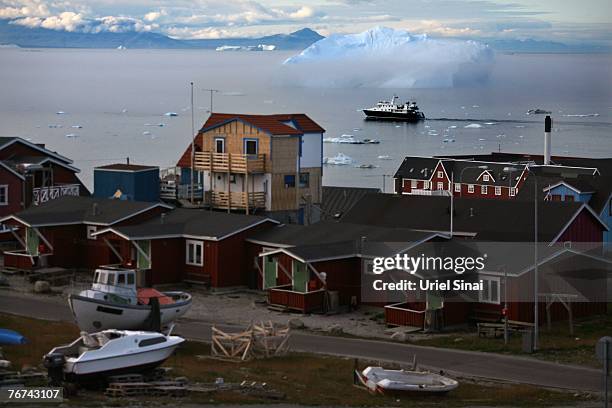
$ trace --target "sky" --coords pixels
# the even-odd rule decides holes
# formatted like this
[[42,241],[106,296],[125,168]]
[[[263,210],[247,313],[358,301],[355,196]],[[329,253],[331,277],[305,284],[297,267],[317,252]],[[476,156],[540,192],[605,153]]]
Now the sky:
[[151,31],[182,39],[205,38],[248,37],[291,32],[307,26],[323,34],[361,32],[378,25],[407,30],[413,33],[426,33],[432,36],[479,39],[533,39],[578,44],[582,43],[612,45],[612,0],[353,0],[287,0],[281,1],[261,0],[14,0],[0,0],[0,19],[9,20],[13,24],[77,32],[126,31]]

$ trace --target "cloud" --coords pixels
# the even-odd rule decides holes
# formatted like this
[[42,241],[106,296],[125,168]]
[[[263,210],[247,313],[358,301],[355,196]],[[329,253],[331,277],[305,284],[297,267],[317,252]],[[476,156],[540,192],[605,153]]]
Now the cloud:
[[49,16],[51,13],[46,3],[40,0],[25,0],[21,1],[0,1],[0,19],[12,19],[30,17],[42,17]]
[[166,15],[167,14],[164,9],[160,11],[153,11],[149,12],[144,15],[144,20],[148,22],[152,22],[157,20]]
[[79,13],[69,12],[64,12],[59,14],[43,18],[37,17],[25,17],[12,21],[11,23],[33,28],[42,28],[60,31],[75,32],[97,33],[102,32],[112,32],[116,33],[150,31],[159,26],[147,24],[140,20],[128,17],[116,16],[108,16],[92,19],[88,19]]

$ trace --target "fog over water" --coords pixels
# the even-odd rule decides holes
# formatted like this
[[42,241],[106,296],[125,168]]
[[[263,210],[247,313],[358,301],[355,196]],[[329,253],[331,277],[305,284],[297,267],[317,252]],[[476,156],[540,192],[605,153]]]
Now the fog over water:
[[[73,159],[82,172],[81,177],[88,186],[92,185],[93,167],[130,158],[132,163],[173,166],[190,142],[189,81],[196,83],[196,129],[207,119],[210,101],[205,88],[219,89],[214,98],[214,110],[218,112],[262,113],[305,112],[327,129],[326,138],[349,134],[357,138],[377,138],[382,142],[377,145],[344,145],[324,143],[325,156],[333,156],[340,152],[354,158],[354,165],[324,167],[324,185],[382,186],[383,174],[392,175],[405,155],[462,154],[502,151],[540,153],[543,146],[543,115],[526,115],[527,109],[540,108],[552,111],[554,120],[552,154],[612,158],[612,55],[496,55],[487,81],[477,85],[433,88],[303,87],[286,75],[282,62],[295,53],[287,52],[219,52],[203,50],[94,50],[48,49],[40,50],[0,49],[0,136],[19,136],[41,143]],[[429,120],[415,124],[366,122],[360,109],[392,97],[395,92],[402,100],[415,99]],[[362,170],[354,166],[372,163],[376,168]],[[376,63],[369,63],[367,68],[375,76]],[[177,117],[164,116],[165,112],[177,112]],[[379,71],[384,76],[389,67]]]

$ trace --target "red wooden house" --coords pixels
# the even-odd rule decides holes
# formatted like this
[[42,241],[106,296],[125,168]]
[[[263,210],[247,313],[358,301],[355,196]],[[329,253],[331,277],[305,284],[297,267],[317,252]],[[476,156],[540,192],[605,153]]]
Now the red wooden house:
[[49,266],[90,269],[106,264],[113,264],[118,262],[116,249],[108,246],[94,235],[97,230],[112,226],[125,225],[137,223],[166,211],[172,207],[161,203],[139,202],[86,197],[64,196],[2,218],[0,222],[8,226],[13,237],[20,245],[22,249],[4,252],[4,265],[21,269]]
[[15,213],[32,205],[36,205],[61,196],[68,195],[90,195],[77,176],[79,170],[72,165],[73,161],[47,148],[42,144],[35,144],[24,139],[16,137],[0,137],[0,218]]
[[250,266],[246,256],[246,248],[245,239],[254,234],[274,227],[278,222],[266,217],[228,213],[197,209],[176,209],[136,225],[122,225],[114,226],[98,231],[95,236],[104,240],[109,246],[117,248],[118,264],[144,271],[144,283],[151,285],[184,281],[207,284],[214,288],[246,286],[249,278],[247,272]]

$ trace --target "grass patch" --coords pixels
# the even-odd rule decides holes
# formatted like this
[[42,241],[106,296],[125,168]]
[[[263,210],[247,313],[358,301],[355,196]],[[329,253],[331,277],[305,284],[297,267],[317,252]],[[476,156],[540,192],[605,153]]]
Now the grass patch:
[[[285,402],[308,405],[436,407],[495,406],[542,407],[564,405],[573,405],[589,400],[588,396],[579,396],[522,385],[478,384],[461,379],[459,388],[445,396],[401,396],[397,398],[370,394],[364,390],[353,387],[352,380],[353,360],[341,358],[297,353],[284,357],[240,363],[228,362],[210,359],[210,347],[203,343],[187,342],[163,365],[173,367],[173,376],[187,376],[191,382],[211,382],[221,376],[225,382],[259,381],[268,383],[271,388],[286,394],[287,398]],[[39,366],[43,354],[55,346],[74,340],[78,335],[78,329],[72,324],[51,322],[0,314],[0,326],[18,331],[29,339],[30,345],[4,347],[5,356],[18,368],[24,365]],[[134,404],[155,406],[176,405],[176,401],[161,398],[108,401],[101,393],[84,392],[67,402],[72,406],[126,406]],[[268,401],[235,393],[224,392],[210,395],[193,395],[181,401],[185,403],[202,404],[219,404],[224,403],[243,404],[256,403],[271,404]]]
[[531,356],[545,360],[561,363],[600,367],[601,365],[595,355],[595,345],[601,337],[608,335],[612,332],[612,315],[602,315],[591,318],[577,320],[574,324],[574,335],[570,336],[568,322],[558,322],[553,324],[550,331],[544,326],[540,330],[538,352],[531,354],[522,353],[522,343],[521,334],[516,333],[510,336],[508,345],[504,344],[503,338],[485,338],[479,337],[473,332],[459,332],[453,335],[435,337],[418,341],[419,345],[476,351],[493,352],[498,353]]

